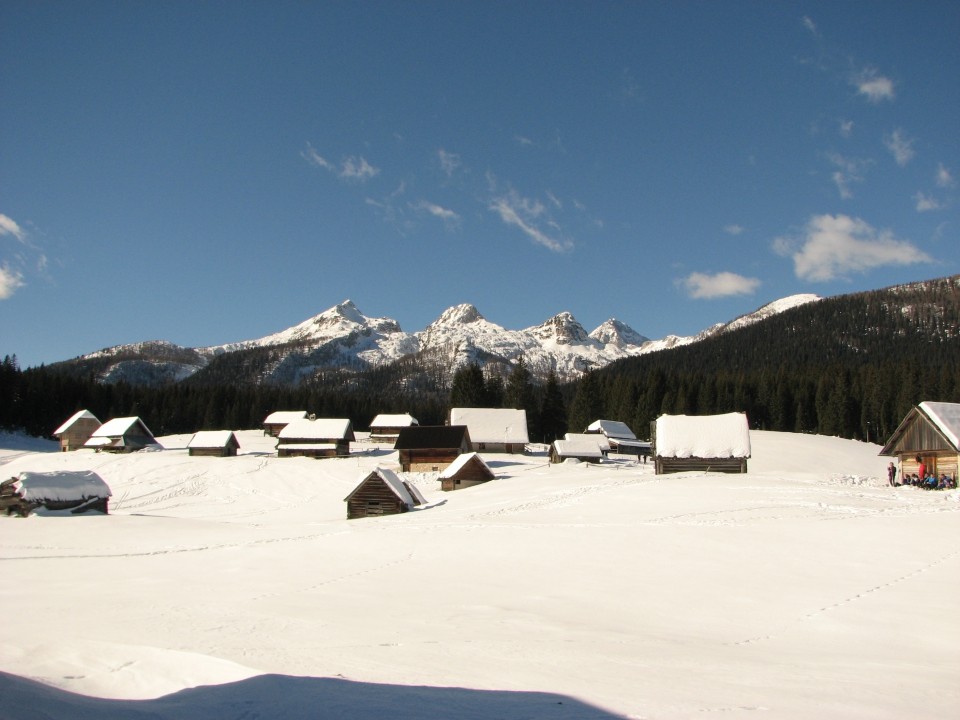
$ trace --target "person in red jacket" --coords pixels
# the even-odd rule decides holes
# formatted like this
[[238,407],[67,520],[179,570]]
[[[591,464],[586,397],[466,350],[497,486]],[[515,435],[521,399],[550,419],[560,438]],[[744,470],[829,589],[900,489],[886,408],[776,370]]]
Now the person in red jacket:
[[925,463],[920,455],[916,455],[916,459],[919,465],[918,470],[918,475],[920,479],[921,483],[925,480],[927,468]]

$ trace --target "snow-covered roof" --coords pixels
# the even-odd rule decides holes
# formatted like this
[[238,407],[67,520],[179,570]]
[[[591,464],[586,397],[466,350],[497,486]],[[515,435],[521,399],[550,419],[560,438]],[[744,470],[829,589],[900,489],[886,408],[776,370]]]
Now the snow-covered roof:
[[591,442],[599,446],[602,451],[607,452],[611,450],[611,445],[606,436],[598,433],[566,433],[564,439],[568,441]]
[[338,445],[331,443],[316,442],[314,443],[286,443],[279,447],[286,451],[293,450],[336,450]]
[[[385,467],[378,466],[374,469],[373,473],[379,476],[393,493],[404,503],[409,507],[425,503],[426,501],[418,489],[413,485],[405,482],[399,477],[395,471]],[[371,473],[367,473],[362,476],[358,485],[345,500],[349,500],[370,476]]]
[[960,403],[934,402],[921,402],[919,407],[950,441],[956,448],[960,449]]
[[72,416],[53,432],[53,435],[59,435],[67,431],[73,424],[82,419],[91,419],[99,422],[95,415],[87,410],[80,410]]
[[313,420],[309,419],[300,419],[289,423],[279,432],[279,439],[353,439],[352,425],[349,419],[318,418]]
[[600,419],[595,421],[588,426],[587,433],[601,433],[609,438],[636,439],[636,436],[630,428],[624,423],[620,421],[604,420]]
[[135,425],[139,423],[143,430],[152,437],[152,434],[139,417],[133,416],[112,419],[103,424],[92,434],[91,438],[114,437],[121,436],[125,434]]
[[696,416],[676,415],[663,415],[656,420],[656,455],[663,457],[687,458],[691,457],[706,458],[751,457],[750,438],[746,413],[728,413],[719,415]]
[[235,434],[229,430],[217,430],[213,431],[200,431],[196,432],[188,443],[187,447],[195,449],[204,448],[222,448],[226,446],[231,442],[231,438],[236,442]]
[[472,443],[529,443],[525,409],[477,408],[452,408],[450,412],[450,425],[467,425]]
[[370,425],[371,429],[378,427],[405,427],[418,425],[418,421],[409,414],[379,414],[373,420]]
[[275,424],[288,423],[308,417],[306,411],[277,411],[268,415],[264,420],[264,424]]
[[595,437],[582,435],[578,435],[571,439],[558,440],[554,441],[554,445],[557,455],[561,457],[580,457],[603,458],[603,453]]
[[81,501],[88,498],[106,498],[111,496],[110,488],[99,475],[91,471],[60,471],[43,473],[35,472],[21,472],[13,486],[16,492],[26,501],[61,501],[66,502]]
[[[446,479],[454,476],[468,463],[475,458],[478,461],[489,471],[490,469],[482,458],[475,452],[461,454],[439,475],[439,479]],[[490,471],[492,476],[492,471]]]

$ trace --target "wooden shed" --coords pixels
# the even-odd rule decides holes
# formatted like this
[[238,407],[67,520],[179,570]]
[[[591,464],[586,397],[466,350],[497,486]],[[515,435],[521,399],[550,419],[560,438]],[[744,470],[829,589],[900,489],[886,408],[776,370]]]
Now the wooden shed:
[[748,423],[746,413],[727,413],[727,414],[703,416],[663,415],[652,424],[653,444],[656,474],[692,471],[736,473],[747,473],[747,460],[751,453]]
[[265,435],[269,435],[274,437],[278,437],[282,429],[290,423],[298,420],[307,419],[307,411],[277,411],[268,415],[263,422],[263,430]]
[[932,402],[922,402],[911,410],[897,428],[879,454],[898,458],[900,468],[900,478],[918,472],[918,456],[935,478],[944,473],[957,481],[960,462],[960,403]]
[[398,514],[406,512],[426,502],[423,496],[414,485],[403,480],[392,470],[382,467],[377,467],[363,478],[353,491],[345,498],[348,519]]
[[227,430],[220,430],[216,431],[199,431],[193,435],[187,446],[188,454],[192,456],[231,457],[236,456],[239,449],[239,443],[234,432]]
[[451,408],[449,425],[464,425],[468,427],[473,450],[489,453],[523,453],[529,441],[526,413],[524,409],[494,408]]
[[80,450],[94,432],[101,426],[101,422],[89,410],[80,410],[72,416],[53,432],[53,435],[59,439],[62,452]]
[[590,434],[572,434],[568,433],[563,440],[558,439],[551,444],[550,455],[550,462],[556,464],[569,459],[592,463],[598,463],[602,461],[605,455],[605,446],[608,451],[609,447],[602,435]]
[[279,457],[306,457],[321,458],[350,456],[350,444],[355,438],[350,419],[308,418],[292,421],[279,432],[277,449]]
[[136,451],[151,445],[159,446],[152,433],[139,417],[132,417],[114,418],[101,425],[91,436],[83,446],[96,449],[98,452],[103,451],[119,453],[127,453]]
[[412,426],[401,430],[394,447],[398,452],[399,460],[402,470],[406,472],[417,471],[431,472],[444,470],[460,455],[471,451],[470,435],[466,426],[456,425],[454,426]]
[[459,455],[439,476],[442,491],[452,491],[484,483],[495,479],[495,474],[478,454],[474,452]]
[[370,439],[373,441],[385,441],[394,442],[403,428],[419,425],[417,419],[408,414],[378,414],[370,424]]
[[97,473],[90,471],[61,471],[44,473],[32,472],[21,472],[19,476],[0,482],[0,511],[9,516],[13,514],[25,517],[40,507],[52,511],[69,510],[72,515],[92,511],[106,514],[111,493],[110,488]]
[[606,420],[602,419],[593,422],[586,428],[585,433],[601,435],[607,439],[610,452],[623,455],[632,455],[649,457],[652,443],[638,440],[632,430],[624,423],[620,421]]

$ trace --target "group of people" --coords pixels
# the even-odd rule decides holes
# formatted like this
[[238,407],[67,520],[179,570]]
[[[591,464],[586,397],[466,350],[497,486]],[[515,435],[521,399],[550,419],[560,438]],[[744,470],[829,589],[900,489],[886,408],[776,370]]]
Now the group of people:
[[916,473],[902,475],[898,482],[897,469],[894,463],[890,462],[888,468],[888,480],[890,485],[895,487],[903,485],[909,485],[931,490],[957,489],[957,479],[943,472],[938,478],[934,472],[929,472],[927,467],[921,456],[917,456],[918,469]]

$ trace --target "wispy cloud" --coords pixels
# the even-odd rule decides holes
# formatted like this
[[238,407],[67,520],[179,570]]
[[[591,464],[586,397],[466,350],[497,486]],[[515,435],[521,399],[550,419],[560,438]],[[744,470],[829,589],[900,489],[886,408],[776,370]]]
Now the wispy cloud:
[[694,272],[677,282],[692,299],[713,299],[732,296],[753,294],[762,282],[756,278],[750,278],[731,272],[720,272],[713,274]]
[[849,138],[852,134],[854,125],[854,121],[850,120],[839,120],[839,132],[841,136],[845,138]]
[[24,241],[26,236],[25,233],[19,225],[11,218],[3,214],[0,214],[0,236],[10,235],[22,242]]
[[774,251],[783,256],[792,256],[796,277],[818,283],[846,277],[850,273],[864,273],[875,268],[885,266],[898,266],[932,262],[932,258],[908,241],[895,238],[891,232],[874,228],[863,220],[845,215],[833,215],[825,214],[812,217],[799,237],[778,237],[773,244]]
[[461,161],[460,156],[454,153],[448,152],[441,148],[438,151],[438,156],[441,168],[447,177],[451,177],[461,165]]
[[410,206],[416,211],[428,214],[443,221],[448,226],[458,224],[461,218],[459,214],[454,211],[436,204],[423,200]]
[[531,146],[535,144],[530,138],[523,136],[519,135],[515,135],[514,139],[519,145],[524,146]]
[[827,157],[831,164],[838,168],[831,176],[842,198],[847,199],[854,197],[850,184],[862,182],[864,169],[869,165],[870,161],[846,157],[836,153],[829,153]]
[[344,180],[363,182],[379,174],[381,170],[373,166],[362,156],[350,156],[343,160],[339,166],[331,162],[317,152],[308,142],[306,149],[299,154],[310,164],[327,170]]
[[894,84],[892,80],[879,74],[875,68],[866,68],[852,78],[851,83],[856,86],[858,93],[866,97],[869,102],[878,103],[885,100],[892,101],[895,97]]
[[11,269],[8,265],[4,264],[0,266],[0,300],[5,300],[12,296],[17,290],[25,285],[22,274],[19,271]]
[[738,224],[731,224],[724,227],[724,232],[730,235],[735,236],[741,235],[745,230],[745,228]]
[[[516,227],[534,242],[555,252],[563,252],[572,249],[573,245],[572,241],[552,236],[560,229],[558,224],[553,220],[542,202],[520,196],[515,190],[512,189],[505,194],[494,198],[489,205],[489,209],[498,215],[504,223]],[[554,234],[548,233],[544,228],[553,229]]]
[[808,16],[804,16],[802,19],[802,23],[805,28],[814,35],[817,36],[818,34],[818,30],[816,25],[814,21]]
[[955,183],[954,179],[950,171],[941,163],[938,164],[936,176],[936,185],[943,188],[952,187]]
[[921,192],[918,192],[914,197],[916,204],[916,210],[919,212],[924,212],[942,209],[942,205],[940,201],[935,198],[928,196]]
[[893,156],[897,164],[902,167],[908,164],[915,154],[913,147],[914,139],[907,139],[899,128],[892,133],[884,137],[884,144]]

